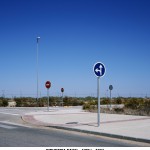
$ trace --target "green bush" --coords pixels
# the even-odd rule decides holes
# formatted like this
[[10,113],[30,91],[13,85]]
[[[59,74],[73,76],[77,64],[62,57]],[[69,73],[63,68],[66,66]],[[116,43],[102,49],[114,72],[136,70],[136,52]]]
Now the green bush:
[[2,100],[0,100],[0,106],[2,106]]
[[119,97],[115,99],[114,102],[116,104],[122,104],[122,99]]
[[2,102],[2,106],[6,107],[7,105],[8,107],[8,100],[3,100]]
[[21,98],[14,98],[14,100],[16,103],[16,107],[33,107],[37,106],[37,103],[34,98],[26,97],[28,98],[23,97]]
[[110,104],[110,99],[108,98],[102,98],[100,102],[102,105],[106,105]]
[[92,111],[97,110],[97,105],[90,105],[89,103],[85,103],[83,106],[83,110],[85,110]]
[[1,107],[5,107],[8,106],[8,99],[3,97],[0,97],[0,105]]
[[124,109],[122,108],[114,108],[114,111],[118,113],[120,113],[124,112]]
[[16,103],[16,107],[22,107],[23,106],[22,101],[21,99],[15,99]]
[[91,105],[89,103],[85,103],[83,106],[83,110],[89,110]]
[[140,106],[140,109],[144,111],[146,114],[150,115],[150,100],[145,100],[143,104],[143,105]]
[[138,108],[140,103],[139,102],[137,99],[138,98],[129,98],[131,99],[127,99],[125,102],[125,108],[137,109]]

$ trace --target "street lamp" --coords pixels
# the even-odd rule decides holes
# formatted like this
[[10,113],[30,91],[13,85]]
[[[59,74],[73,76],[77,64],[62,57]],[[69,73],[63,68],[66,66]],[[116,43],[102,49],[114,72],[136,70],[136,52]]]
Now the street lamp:
[[38,80],[39,76],[39,74],[38,71],[39,73],[38,66],[38,53],[39,45],[39,41],[40,37],[37,37],[37,101],[38,103],[38,98],[39,88],[38,90],[39,78]]

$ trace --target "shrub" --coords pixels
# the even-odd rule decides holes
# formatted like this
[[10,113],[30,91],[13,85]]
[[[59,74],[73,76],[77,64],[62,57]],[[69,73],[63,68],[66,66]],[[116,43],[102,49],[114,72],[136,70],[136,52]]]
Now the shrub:
[[123,113],[124,111],[124,109],[122,108],[114,108],[114,111],[118,113]]
[[6,107],[7,105],[8,107],[8,100],[3,100],[2,102],[2,106]]
[[89,110],[91,105],[89,103],[85,103],[83,106],[84,111],[85,110]]
[[107,105],[110,104],[110,99],[108,98],[102,98],[101,102],[99,102],[103,105]]
[[16,102],[16,107],[22,107],[22,101],[19,99],[15,100]]
[[2,106],[2,100],[0,100],[0,106]]
[[83,110],[85,110],[92,111],[92,112],[96,110],[97,110],[97,105],[90,105],[89,103],[85,103],[83,106]]
[[150,115],[150,100],[145,100],[143,105],[141,106],[142,108],[140,109],[144,110],[145,113],[149,115]]
[[137,98],[129,98],[131,99],[127,99],[125,103],[125,107],[127,108],[136,109],[138,108],[140,103],[139,102]]
[[122,99],[119,97],[115,99],[114,102],[116,104],[122,104]]

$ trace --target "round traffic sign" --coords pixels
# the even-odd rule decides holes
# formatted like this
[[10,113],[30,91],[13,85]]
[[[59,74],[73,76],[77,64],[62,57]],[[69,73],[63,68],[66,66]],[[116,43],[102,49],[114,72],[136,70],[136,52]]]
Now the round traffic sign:
[[46,81],[45,86],[48,90],[51,86],[51,82],[50,81]]
[[64,88],[61,88],[61,92],[64,92]]
[[106,71],[104,64],[100,62],[98,62],[94,64],[93,69],[94,72],[97,77],[101,77],[104,76],[104,75]]
[[112,90],[113,88],[113,86],[111,85],[109,85],[109,90]]

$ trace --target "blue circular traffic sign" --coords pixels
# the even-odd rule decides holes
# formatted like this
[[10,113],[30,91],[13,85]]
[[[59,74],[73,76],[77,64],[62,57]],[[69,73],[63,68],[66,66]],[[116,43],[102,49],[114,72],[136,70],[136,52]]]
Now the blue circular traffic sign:
[[106,71],[104,64],[100,62],[98,62],[94,64],[93,69],[94,72],[97,77],[101,77],[104,76],[104,75]]
[[113,90],[113,86],[111,85],[109,85],[109,90]]

